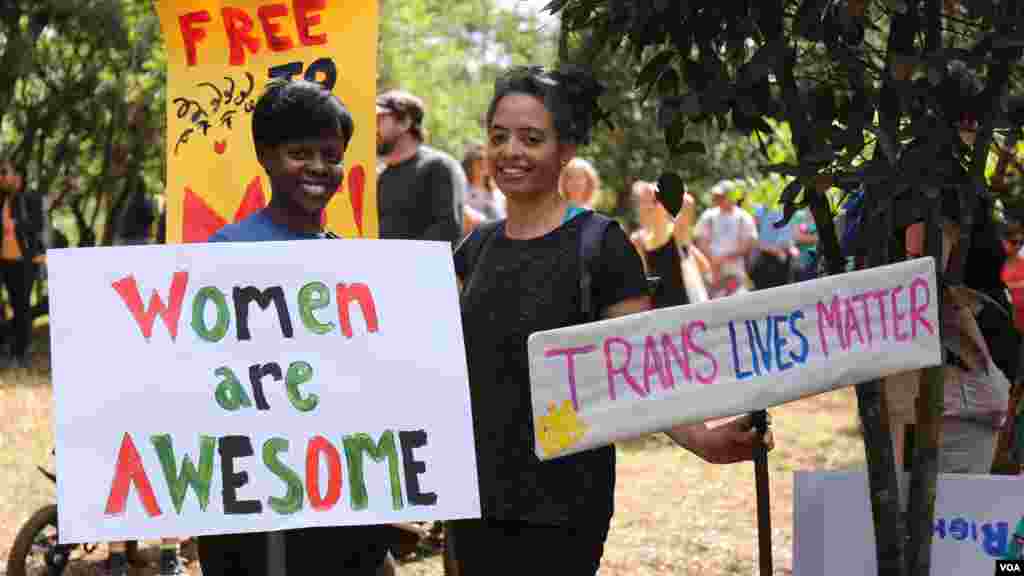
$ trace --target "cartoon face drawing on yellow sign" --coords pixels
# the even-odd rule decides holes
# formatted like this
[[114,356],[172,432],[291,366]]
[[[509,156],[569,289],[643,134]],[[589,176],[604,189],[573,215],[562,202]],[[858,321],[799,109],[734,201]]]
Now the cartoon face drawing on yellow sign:
[[[176,106],[176,116],[179,120],[188,119],[192,125],[182,130],[174,139],[173,156],[177,156],[182,145],[187,145],[191,139],[201,139],[212,145],[213,152],[218,155],[223,155],[227,152],[228,140],[236,122],[242,122],[253,110],[255,103],[254,96],[255,80],[251,72],[244,72],[246,85],[240,86],[229,76],[224,76],[224,85],[220,87],[211,82],[201,82],[196,85],[197,92],[200,96],[195,99],[180,96],[173,99],[172,104]],[[245,129],[246,125],[242,124],[239,129]],[[202,96],[209,98],[203,102]]]
[[345,156],[346,172],[341,186],[322,216],[328,229],[344,237],[377,237],[375,180],[366,175],[375,164],[375,106],[377,2],[373,1],[292,0],[288,2],[261,0],[220,0],[159,0],[157,4],[168,54],[167,141],[167,236],[169,242],[202,242],[228,222],[240,220],[267,205],[271,191],[267,177],[257,161],[251,133],[252,111],[269,79],[301,77],[322,84],[339,97],[355,118],[355,131]]

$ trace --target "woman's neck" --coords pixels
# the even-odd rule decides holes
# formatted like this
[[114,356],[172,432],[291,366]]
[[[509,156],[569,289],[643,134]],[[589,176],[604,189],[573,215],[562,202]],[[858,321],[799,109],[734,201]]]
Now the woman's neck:
[[274,222],[296,233],[313,234],[318,233],[322,231],[321,218],[319,214],[314,217],[304,214],[296,214],[295,211],[289,210],[285,207],[279,206],[272,202],[266,207],[266,212],[269,218]]
[[562,222],[568,203],[556,193],[552,192],[547,194],[525,198],[507,197],[507,218],[505,230],[507,236],[514,239],[528,239],[540,237],[557,228]]

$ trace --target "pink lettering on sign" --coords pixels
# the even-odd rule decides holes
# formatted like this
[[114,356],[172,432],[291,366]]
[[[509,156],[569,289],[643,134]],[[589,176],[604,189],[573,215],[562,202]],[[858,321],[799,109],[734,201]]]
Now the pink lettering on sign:
[[[934,335],[935,331],[931,323],[923,314],[927,309],[930,304],[930,292],[928,283],[925,279],[918,277],[913,280],[910,286],[910,307],[911,337],[917,339],[918,323],[928,331],[929,335]],[[919,289],[923,291],[924,301],[919,304],[918,297]]]
[[576,355],[590,353],[596,350],[596,345],[585,345],[585,346],[566,348],[553,349],[545,351],[545,357],[548,358],[564,355],[566,359],[568,374],[568,383],[572,402],[575,410],[579,410],[575,377],[575,366],[574,359]]
[[829,354],[828,337],[828,333],[826,327],[830,329],[834,329],[839,338],[841,348],[845,351],[848,347],[847,335],[842,329],[842,320],[840,310],[840,300],[838,296],[834,296],[830,305],[826,307],[824,303],[818,301],[817,305],[818,329],[822,351],[826,356]]
[[893,341],[899,343],[916,339],[919,334],[936,335],[934,320],[929,318],[927,314],[931,301],[931,286],[927,277],[914,277],[908,286],[899,285],[891,288],[873,289],[847,297],[833,296],[830,303],[819,301],[816,306],[818,321],[819,339],[823,353],[827,356],[830,351],[830,342],[838,340],[840,348],[845,351],[856,345],[863,347],[872,345],[875,340],[875,332],[871,325],[876,323],[880,327],[879,342]]
[[681,350],[676,347],[671,334],[661,334],[662,353],[665,360],[665,372],[666,376],[669,380],[670,386],[674,388],[674,377],[672,369],[672,365],[673,359],[679,366],[682,374],[686,381],[692,382],[693,378],[690,364],[689,351],[686,344],[687,337],[686,338],[685,328],[681,330],[682,340],[682,345]]
[[648,392],[651,388],[650,379],[653,375],[657,377],[663,389],[670,389],[674,387],[674,381],[671,375],[666,376],[666,368],[671,369],[665,366],[666,362],[662,358],[655,336],[651,335],[646,335],[645,342],[643,367],[644,387]]
[[901,332],[900,330],[903,319],[908,315],[899,311],[898,301],[899,295],[903,290],[903,286],[897,286],[892,289],[890,297],[892,310],[893,326],[893,331],[894,337],[897,342],[902,342],[910,339],[906,332]]
[[[621,375],[631,389],[639,396],[643,398],[647,397],[649,390],[642,387],[630,373],[629,371],[632,355],[632,346],[626,339],[619,337],[610,337],[605,340],[603,346],[609,390],[609,396],[611,400],[616,400],[615,379],[616,375]],[[613,353],[612,349],[613,345],[617,345],[625,349],[625,358],[621,365],[617,367],[613,367]]]
[[702,321],[698,320],[690,323],[686,329],[684,337],[686,347],[692,352],[705,358],[710,364],[710,371],[703,374],[699,371],[694,372],[699,383],[704,384],[711,384],[717,379],[719,369],[716,358],[705,349],[697,345],[695,335],[696,330],[699,329],[703,332],[707,331],[706,324]]

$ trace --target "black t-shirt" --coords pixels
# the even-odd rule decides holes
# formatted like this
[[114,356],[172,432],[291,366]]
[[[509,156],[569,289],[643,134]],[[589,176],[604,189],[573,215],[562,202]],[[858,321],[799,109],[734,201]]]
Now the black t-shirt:
[[[472,271],[468,271],[464,249],[455,253],[455,271],[464,283],[461,301],[476,442],[480,491],[484,517],[527,520],[540,523],[581,525],[593,521],[607,522],[612,515],[615,474],[615,451],[609,446],[541,463],[535,454],[526,339],[535,332],[584,323],[580,305],[578,234],[592,214],[587,211],[540,238],[516,241],[505,236],[503,222],[479,253]],[[647,294],[641,260],[619,225],[610,224],[591,268],[594,304],[601,310],[622,300]]]
[[453,158],[442,152],[421,144],[414,156],[385,170],[378,176],[378,206],[379,238],[386,239],[436,240],[454,242],[461,238],[463,199],[466,187],[466,178],[460,165]]

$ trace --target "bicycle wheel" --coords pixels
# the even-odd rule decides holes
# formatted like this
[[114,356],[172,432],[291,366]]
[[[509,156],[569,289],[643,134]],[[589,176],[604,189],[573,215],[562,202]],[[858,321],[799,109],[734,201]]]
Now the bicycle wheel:
[[15,538],[9,554],[7,566],[7,576],[56,576],[63,573],[70,560],[70,556],[77,546],[73,545],[58,545],[57,540],[57,505],[49,505],[37,510],[21,528]]

